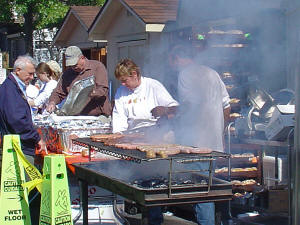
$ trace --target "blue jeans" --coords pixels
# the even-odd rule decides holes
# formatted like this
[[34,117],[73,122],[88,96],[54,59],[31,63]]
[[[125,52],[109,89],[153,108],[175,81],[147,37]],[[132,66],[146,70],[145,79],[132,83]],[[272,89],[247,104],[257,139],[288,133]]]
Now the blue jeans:
[[160,225],[163,221],[163,216],[162,211],[160,206],[156,206],[158,207],[152,207],[148,209],[148,224],[151,225]]
[[[194,208],[194,214],[198,225],[215,225],[215,204],[213,203],[198,203],[194,205],[193,210]],[[209,162],[194,162],[196,163],[187,164],[187,168],[193,170],[208,170],[209,168]],[[200,173],[203,174],[207,176],[209,175],[208,171],[205,171]],[[214,164],[212,167],[212,171],[214,171]]]
[[203,225],[215,225],[215,204],[213,203],[199,203],[194,205],[194,211],[197,223]]

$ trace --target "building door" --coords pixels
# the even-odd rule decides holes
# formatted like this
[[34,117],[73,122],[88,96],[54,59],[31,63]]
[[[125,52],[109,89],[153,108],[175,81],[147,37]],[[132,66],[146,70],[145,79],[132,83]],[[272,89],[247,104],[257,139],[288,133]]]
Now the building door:
[[103,48],[95,48],[91,49],[91,59],[96,60],[102,62],[105,66],[106,68],[107,64],[107,52],[106,47],[101,47]]

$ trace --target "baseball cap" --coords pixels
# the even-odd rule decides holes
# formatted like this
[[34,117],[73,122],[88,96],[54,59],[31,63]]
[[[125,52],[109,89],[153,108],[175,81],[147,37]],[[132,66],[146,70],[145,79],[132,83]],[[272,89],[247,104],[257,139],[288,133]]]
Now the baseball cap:
[[66,66],[72,66],[77,64],[78,60],[82,54],[82,51],[76,46],[70,46],[66,49],[65,54],[66,62]]

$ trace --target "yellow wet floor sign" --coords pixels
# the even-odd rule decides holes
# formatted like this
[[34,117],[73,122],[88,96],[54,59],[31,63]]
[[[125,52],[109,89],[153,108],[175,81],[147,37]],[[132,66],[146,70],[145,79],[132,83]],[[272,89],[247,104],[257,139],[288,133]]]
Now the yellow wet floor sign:
[[26,187],[25,189],[22,185],[25,181],[25,174],[23,164],[19,163],[18,156],[16,152],[13,148],[13,137],[16,145],[20,147],[20,139],[18,135],[4,135],[3,146],[2,166],[1,177],[1,184],[0,207],[0,225],[31,225],[30,213],[29,209],[28,198],[28,192]]
[[40,225],[73,225],[71,210],[69,190],[67,173],[66,168],[65,159],[63,155],[49,155],[44,158],[43,174],[44,180],[42,183],[41,210],[40,208]]
[[17,157],[19,164],[22,164],[28,176],[30,177],[31,181],[25,182],[27,183],[22,184],[22,186],[28,188],[29,193],[35,186],[40,193],[41,193],[41,182],[43,182],[43,178],[38,169],[28,161],[23,152],[19,143],[20,143],[20,139],[18,135],[13,135],[12,138],[12,143],[14,151],[17,153]]

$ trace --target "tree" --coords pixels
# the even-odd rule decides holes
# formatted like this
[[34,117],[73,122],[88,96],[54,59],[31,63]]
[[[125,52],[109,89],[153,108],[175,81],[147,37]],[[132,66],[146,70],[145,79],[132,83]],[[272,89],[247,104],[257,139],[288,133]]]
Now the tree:
[[10,2],[4,1],[0,1],[0,22],[12,23],[13,21],[13,10],[12,12]]
[[40,30],[46,28],[52,29],[61,25],[62,21],[68,10],[70,5],[98,5],[100,6],[104,4],[105,0],[11,0],[3,1],[5,0],[0,0],[0,22],[13,23],[17,19],[22,22],[26,48],[26,52],[32,55],[33,51],[33,32],[36,30]]

